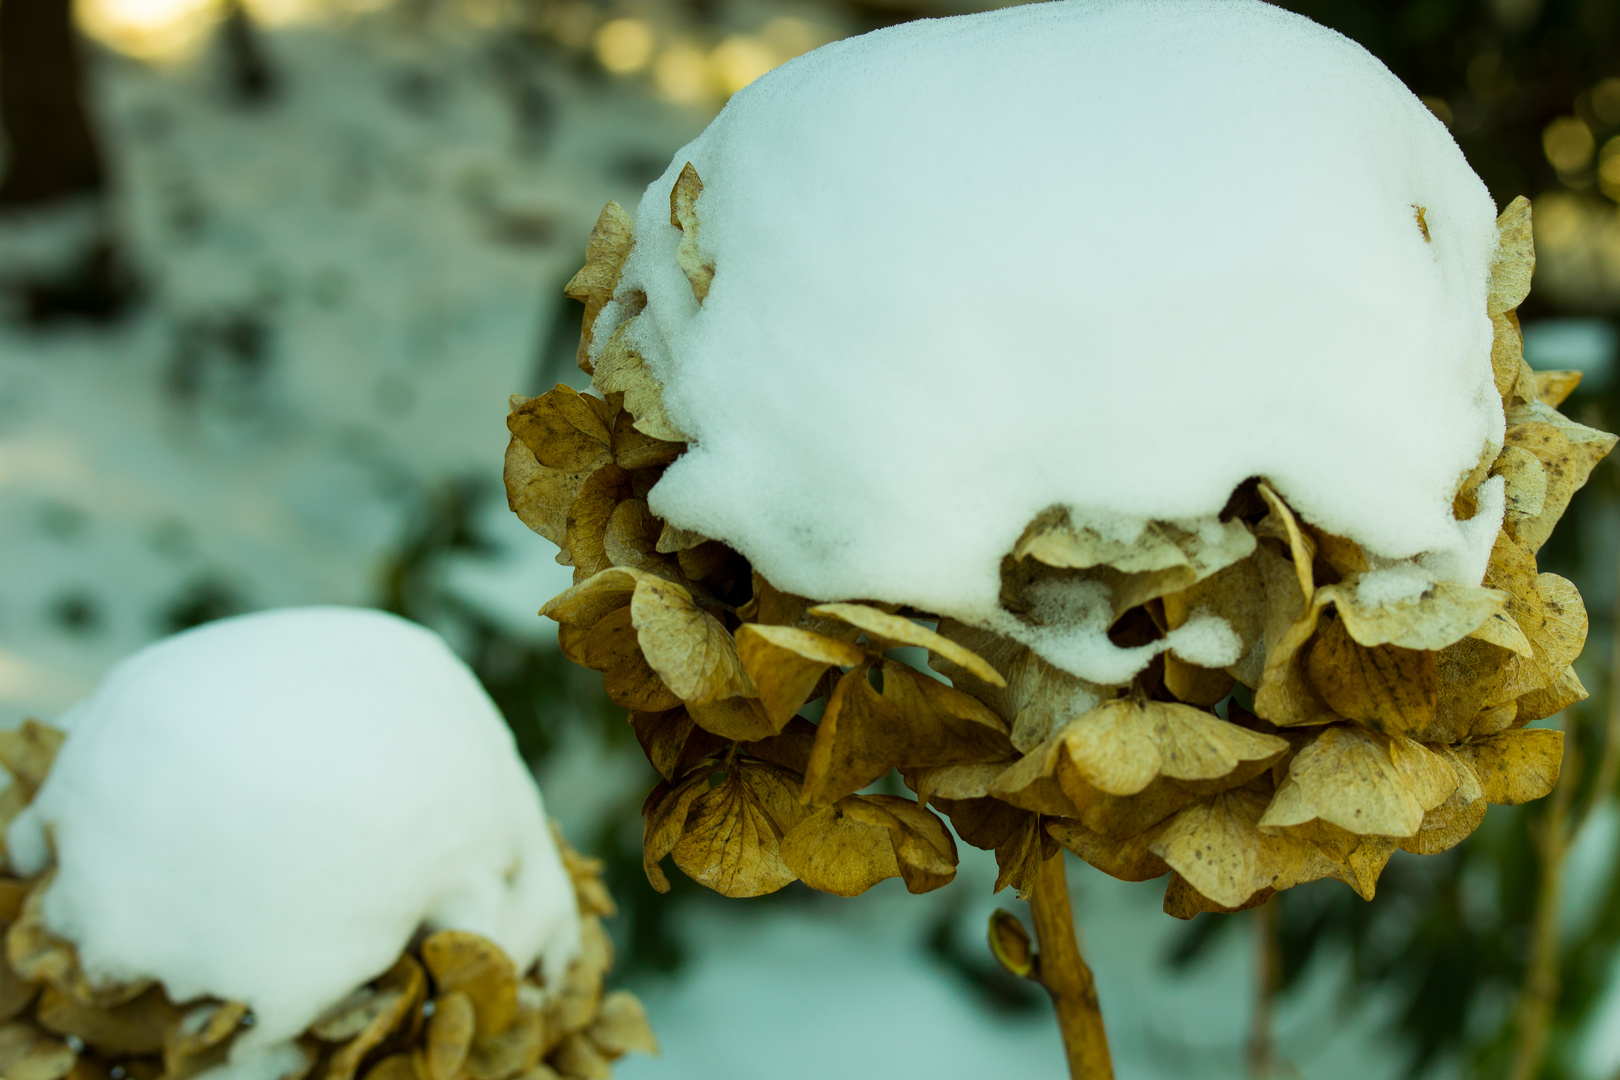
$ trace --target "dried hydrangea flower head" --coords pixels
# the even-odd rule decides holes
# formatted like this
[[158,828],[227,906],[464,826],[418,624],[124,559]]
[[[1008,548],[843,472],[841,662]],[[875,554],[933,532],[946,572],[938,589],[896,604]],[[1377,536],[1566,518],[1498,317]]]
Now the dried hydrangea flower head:
[[157,1077],[493,1080],[606,1077],[612,1060],[629,1049],[656,1049],[639,1002],[625,992],[602,992],[613,954],[600,920],[614,910],[596,861],[580,856],[555,834],[503,723],[470,673],[433,633],[382,613],[332,608],[288,610],[224,620],[159,643],[124,662],[56,728],[33,722],[0,735],[8,863],[0,877],[0,1075],[15,1080]]
[[[1047,4],[891,29],[812,53],[750,87],[649,188],[636,219],[609,203],[568,292],[586,305],[579,360],[596,394],[558,389],[512,403],[505,474],[511,508],[575,567],[575,586],[544,605],[568,657],[600,672],[662,779],[646,800],[645,870],[664,889],[663,858],[727,896],[758,895],[794,881],[847,896],[895,875],[919,893],[952,879],[957,838],[997,853],[1000,881],[1036,896],[1059,844],[1122,880],[1168,877],[1164,909],[1181,917],[1254,906],[1282,888],[1331,876],[1369,899],[1393,851],[1441,852],[1477,828],[1488,806],[1542,797],[1558,778],[1563,733],[1527,726],[1586,696],[1574,671],[1587,617],[1572,584],[1536,568],[1536,551],[1614,439],[1557,412],[1579,376],[1527,367],[1516,316],[1534,269],[1527,201],[1499,214],[1446,132],[1377,61],[1345,39],[1265,4]],[[1026,114],[1149,155],[1115,112],[1142,101],[1194,109],[1209,190],[1165,228],[1154,215],[1186,202],[1179,173],[1152,159],[1104,191],[1092,141],[1002,138],[997,125]],[[862,793],[895,769],[917,798]],[[936,678],[899,660],[898,647],[926,649]]]

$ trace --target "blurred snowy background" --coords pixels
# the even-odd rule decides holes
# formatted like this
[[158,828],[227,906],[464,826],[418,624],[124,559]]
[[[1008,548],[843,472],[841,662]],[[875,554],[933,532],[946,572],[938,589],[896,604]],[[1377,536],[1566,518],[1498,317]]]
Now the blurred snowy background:
[[[226,614],[293,603],[375,604],[434,626],[469,660],[506,714],[570,838],[611,860],[626,978],[645,996],[666,1049],[662,1060],[626,1062],[624,1078],[1061,1076],[1061,1056],[1044,1001],[992,965],[982,938],[994,898],[992,859],[966,848],[958,883],[912,898],[894,880],[844,902],[793,887],[766,901],[728,902],[679,879],[671,897],[653,895],[639,870],[640,798],[650,773],[593,675],[565,665],[535,608],[569,581],[540,541],[507,512],[499,483],[507,396],[583,379],[572,362],[580,309],[560,295],[604,200],[628,204],[732,93],[778,63],[825,42],[900,20],[974,9],[945,0],[0,0],[0,565],[0,723],[52,716],[85,692],[109,664],[152,638]],[[1582,675],[1594,698],[1562,719],[1580,753],[1570,772],[1583,785],[1569,821],[1547,824],[1547,806],[1493,810],[1481,834],[1442,858],[1396,858],[1371,906],[1330,881],[1294,890],[1272,905],[1282,983],[1262,992],[1258,913],[1180,923],[1159,912],[1160,884],[1125,885],[1075,865],[1079,915],[1123,1077],[1250,1076],[1247,1044],[1256,1006],[1275,1005],[1276,1076],[1508,1076],[1525,1006],[1550,1000],[1551,1048],[1542,1076],[1601,1078],[1620,1074],[1619,817],[1610,793],[1588,790],[1608,716],[1620,546],[1620,472],[1607,463],[1576,501],[1545,566],[1577,580],[1594,618]],[[1588,373],[1570,411],[1585,423],[1620,428],[1616,325],[1620,302],[1620,7],[1610,0],[1321,0],[1289,5],[1356,38],[1384,59],[1446,121],[1501,205],[1520,193],[1534,197],[1540,270],[1524,316],[1532,363]],[[1538,926],[1552,929],[1553,986],[1526,978]]]

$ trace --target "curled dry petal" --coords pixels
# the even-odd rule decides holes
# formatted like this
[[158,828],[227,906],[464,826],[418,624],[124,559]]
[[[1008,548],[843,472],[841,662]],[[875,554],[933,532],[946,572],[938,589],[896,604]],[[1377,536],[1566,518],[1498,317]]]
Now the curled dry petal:
[[1267,806],[1267,794],[1239,787],[1216,795],[1180,811],[1157,830],[1147,847],[1205,897],[1222,907],[1237,908],[1263,889],[1280,889],[1334,874],[1337,868],[1310,843],[1289,836],[1263,833],[1258,827]]
[[1476,774],[1487,802],[1498,805],[1515,805],[1543,797],[1551,791],[1559,777],[1563,755],[1564,733],[1555,729],[1528,728],[1504,732],[1478,742],[1458,744],[1453,751]]
[[1169,872],[1169,866],[1149,847],[1159,832],[1151,830],[1120,840],[1095,832],[1077,820],[1057,819],[1046,823],[1047,830],[1059,843],[1085,861],[1117,879],[1127,881],[1143,881],[1159,877]]
[[692,803],[682,837],[671,850],[676,863],[689,877],[729,897],[750,897],[776,891],[795,879],[794,872],[781,860],[780,839],[786,828],[773,817],[770,807],[747,777],[745,768],[729,772],[722,784],[699,795]]
[[671,190],[671,224],[682,230],[683,234],[677,249],[676,260],[688,280],[696,299],[702,303],[708,295],[715,271],[714,263],[703,255],[700,249],[699,226],[696,211],[696,203],[703,190],[703,184],[693,164],[687,161]]
[[821,719],[805,776],[803,797],[810,805],[823,806],[855,792],[887,773],[903,760],[909,737],[901,710],[872,687],[864,664],[844,674],[838,681]]
[[1258,485],[1258,492],[1271,512],[1260,525],[1261,535],[1271,535],[1283,541],[1288,548],[1301,592],[1306,602],[1310,602],[1314,594],[1314,572],[1315,540],[1303,531],[1291,508],[1268,483],[1263,482]]
[[659,1054],[659,1045],[650,1025],[644,1008],[638,998],[628,991],[618,990],[607,994],[603,999],[599,1015],[587,1032],[591,1040],[607,1055],[615,1058],[631,1051],[654,1055]]
[[1406,837],[1416,834],[1426,811],[1403,771],[1392,761],[1387,741],[1360,728],[1335,725],[1322,731],[1290,761],[1288,773],[1259,823],[1261,830],[1273,831],[1321,820],[1358,835]]
[[670,418],[665,410],[662,394],[662,384],[652,375],[644,360],[631,343],[634,324],[639,316],[633,316],[617,327],[597,358],[592,378],[593,386],[604,394],[622,394],[624,407],[634,418],[634,427],[646,435],[665,442],[688,442],[688,438]]
[[460,930],[441,930],[425,939],[421,948],[422,958],[440,994],[458,991],[466,993],[475,1011],[477,1038],[486,1038],[505,1030],[516,1016],[518,1004],[518,971],[503,950],[482,935]]
[[832,666],[851,667],[863,663],[866,654],[855,645],[796,627],[745,624],[738,628],[735,639],[737,653],[752,682],[767,713],[779,728],[787,722],[805,702],[825,672]]
[[1616,436],[1576,423],[1540,401],[1533,400],[1508,411],[1505,444],[1527,451],[1539,460],[1544,469],[1545,491],[1542,507],[1537,515],[1518,521],[1513,528],[1513,535],[1533,551],[1539,550],[1566,509],[1572,496],[1586,481],[1597,464],[1616,444]]
[[958,859],[954,841],[943,821],[926,808],[909,799],[886,795],[849,796],[838,803],[847,816],[868,825],[885,829],[898,862],[900,873],[909,891],[915,894],[930,891],[948,883],[954,878]]
[[74,1037],[106,1053],[116,1055],[154,1055],[163,1049],[165,1033],[179,1017],[179,1010],[171,1004],[161,989],[154,986],[132,1000],[115,1006],[100,1008],[85,1004],[52,986],[45,986],[36,1005],[35,1020],[43,1028],[57,1035]]
[[1435,854],[1453,847],[1473,832],[1484,819],[1487,805],[1482,785],[1472,767],[1450,747],[1440,747],[1438,752],[1452,768],[1458,782],[1446,801],[1427,812],[1418,833],[1399,842],[1402,849],[1417,854]]
[[541,465],[568,473],[589,473],[613,460],[611,432],[615,409],[608,402],[592,395],[583,395],[560,383],[551,391],[526,401],[510,411],[507,420],[508,430],[527,446]]
[[833,618],[857,627],[871,636],[900,645],[921,647],[944,658],[969,672],[982,681],[996,687],[1006,687],[1006,680],[980,656],[954,641],[901,616],[888,613],[869,606],[849,603],[821,604],[810,609],[809,614]]
[[437,996],[433,1013],[428,1024],[428,1043],[425,1057],[426,1073],[425,1080],[456,1080],[469,1056],[475,1032],[475,1009],[468,994],[459,990]]
[[1487,311],[1492,314],[1516,309],[1528,295],[1535,264],[1535,255],[1531,226],[1531,204],[1524,196],[1518,196],[1502,211],[1497,220],[1498,244],[1491,268],[1489,291],[1487,297]]
[[594,327],[603,307],[608,303],[618,283],[624,262],[633,244],[633,221],[616,201],[610,201],[601,212],[588,240],[586,265],[565,285],[564,294],[585,304],[581,338],[577,356],[579,367],[587,373],[592,372],[588,357],[592,343]]
[[679,584],[643,575],[637,583],[631,602],[632,621],[648,664],[657,672],[672,692],[689,705],[705,704],[736,696],[753,697],[758,696],[739,658],[732,637],[715,617],[697,605],[691,593]]
[[31,1024],[21,1021],[0,1025],[0,1075],[10,1080],[62,1080],[72,1072],[76,1063],[76,1053],[65,1044],[46,1036]]

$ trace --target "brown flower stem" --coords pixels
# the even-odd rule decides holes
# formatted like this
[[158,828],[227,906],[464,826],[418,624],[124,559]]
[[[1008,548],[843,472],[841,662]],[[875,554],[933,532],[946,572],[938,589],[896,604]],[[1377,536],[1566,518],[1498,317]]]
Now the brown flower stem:
[[1112,1080],[1113,1070],[1092,972],[1083,958],[1076,939],[1062,850],[1043,862],[1029,903],[1039,948],[1036,975],[1052,999],[1065,1047],[1071,1080]]
[[1566,752],[1564,779],[1554,789],[1550,804],[1534,835],[1541,866],[1540,882],[1532,924],[1531,949],[1518,1009],[1517,1040],[1510,1080],[1533,1080],[1539,1074],[1553,1011],[1560,989],[1558,943],[1558,906],[1569,839],[1568,823],[1569,813],[1579,774],[1577,752],[1572,742]]
[[1280,985],[1281,965],[1277,906],[1274,898],[1254,909],[1256,925],[1256,990],[1248,1043],[1250,1073],[1254,1080],[1267,1080],[1274,1072],[1274,1053],[1273,1036],[1275,999]]

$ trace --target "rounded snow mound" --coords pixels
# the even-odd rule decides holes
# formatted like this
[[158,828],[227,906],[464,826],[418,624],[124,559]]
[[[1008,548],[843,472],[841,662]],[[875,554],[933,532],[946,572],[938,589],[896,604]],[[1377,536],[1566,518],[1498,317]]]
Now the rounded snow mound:
[[[1451,505],[1459,481],[1502,434],[1502,408],[1492,384],[1486,293],[1496,238],[1493,201],[1443,126],[1380,62],[1345,37],[1257,0],[1069,0],[899,26],[827,46],[773,71],[740,93],[645,192],[621,286],[595,328],[595,351],[646,301],[625,334],[663,385],[667,413],[693,443],[651,493],[656,514],[738,548],[777,586],[815,598],[892,600],[986,624],[995,622],[1000,564],[1035,516],[1054,505],[1117,536],[1151,521],[1209,523],[1244,479],[1263,475],[1305,518],[1390,560],[1420,557],[1431,576],[1478,584],[1499,520],[1456,522]],[[715,273],[701,304],[678,264],[670,191],[687,161],[700,176],[698,248]]]
[[256,1025],[243,1042],[263,1049],[296,1035],[328,1007],[391,965],[420,927],[472,930],[498,943],[523,970],[539,959],[549,980],[557,978],[579,950],[580,926],[574,893],[545,816],[541,797],[496,709],[466,666],[430,631],[391,615],[359,609],[307,607],[216,621],[149,646],[115,667],[90,697],[61,718],[68,735],[37,798],[9,829],[7,840],[14,868],[30,876],[55,863],[57,873],[44,902],[48,927],[75,943],[88,976],[122,981],[155,977],[175,1002],[206,995],[248,1003]]

